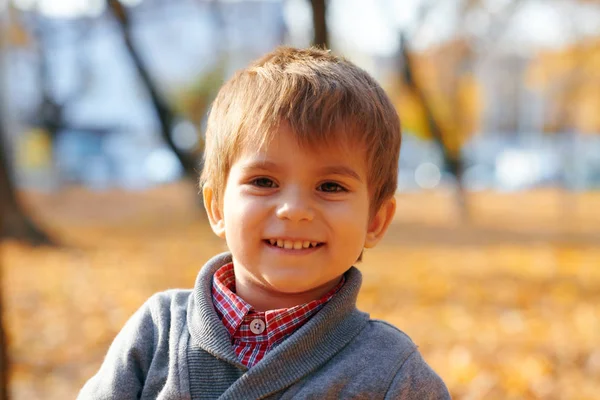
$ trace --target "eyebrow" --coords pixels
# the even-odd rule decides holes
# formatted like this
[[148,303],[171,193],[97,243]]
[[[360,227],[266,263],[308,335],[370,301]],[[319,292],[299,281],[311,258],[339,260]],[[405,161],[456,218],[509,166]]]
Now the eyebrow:
[[353,169],[349,167],[341,165],[332,165],[334,166],[329,166],[322,168],[319,172],[324,175],[337,175],[348,176],[358,181],[362,181],[362,180],[358,173]]
[[245,171],[252,170],[278,170],[278,167],[276,163],[269,161],[263,160],[259,160],[261,161],[253,161],[246,164],[242,165],[241,169]]

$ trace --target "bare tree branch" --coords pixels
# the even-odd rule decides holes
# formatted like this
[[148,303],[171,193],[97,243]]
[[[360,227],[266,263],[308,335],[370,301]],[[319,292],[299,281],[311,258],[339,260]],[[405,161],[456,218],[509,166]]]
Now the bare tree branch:
[[7,20],[6,16],[0,15],[0,209],[2,213],[2,225],[0,225],[0,238],[7,237],[23,240],[36,245],[45,244],[54,244],[47,234],[40,229],[29,217],[24,211],[17,197],[16,187],[13,181],[10,167],[8,146],[6,144],[7,133],[5,131],[5,119],[7,115],[4,108],[5,95],[4,82],[4,52],[7,47],[4,42],[2,31]]
[[440,147],[446,168],[460,181],[460,176],[462,172],[462,163],[459,157],[453,154],[445,143],[443,130],[437,120],[429,103],[429,101],[423,89],[416,79],[414,69],[414,62],[404,35],[401,35],[401,51],[404,68],[404,81],[417,97],[424,110],[426,117],[428,126],[434,140]]
[[129,15],[124,6],[117,0],[108,0],[109,8],[116,20],[121,31],[124,41],[137,71],[145,85],[149,93],[152,104],[156,112],[161,128],[161,133],[164,140],[177,157],[181,164],[187,176],[193,178],[198,174],[199,164],[193,155],[183,151],[176,146],[171,134],[171,130],[176,120],[174,113],[161,96],[158,89],[155,84],[141,55],[133,42],[132,33],[132,27]]

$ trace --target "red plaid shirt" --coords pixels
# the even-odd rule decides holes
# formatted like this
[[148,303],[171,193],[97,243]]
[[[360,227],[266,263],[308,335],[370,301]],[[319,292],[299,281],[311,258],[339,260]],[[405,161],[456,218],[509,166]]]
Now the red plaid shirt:
[[218,314],[230,335],[232,344],[240,362],[249,368],[259,362],[267,353],[278,345],[303,325],[327,303],[337,292],[346,281],[343,277],[339,284],[320,299],[290,308],[273,310],[262,312],[255,311],[248,303],[235,294],[235,279],[233,263],[229,263],[218,269],[214,275],[212,290],[213,303]]

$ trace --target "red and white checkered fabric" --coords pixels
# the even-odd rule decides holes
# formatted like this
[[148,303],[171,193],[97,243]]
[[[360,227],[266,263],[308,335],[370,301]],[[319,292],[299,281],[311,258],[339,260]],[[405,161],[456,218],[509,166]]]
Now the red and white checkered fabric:
[[[262,312],[255,311],[248,303],[235,294],[235,279],[233,263],[229,263],[218,269],[214,275],[212,289],[213,303],[220,318],[231,336],[232,344],[240,362],[249,368],[255,365],[269,352],[303,325],[331,299],[344,284],[345,278],[341,280],[339,284],[320,299],[290,308],[273,310]],[[262,333],[253,333],[250,324],[257,319],[263,321],[266,328]],[[261,330],[262,326],[258,323],[259,327],[253,330],[257,332]]]

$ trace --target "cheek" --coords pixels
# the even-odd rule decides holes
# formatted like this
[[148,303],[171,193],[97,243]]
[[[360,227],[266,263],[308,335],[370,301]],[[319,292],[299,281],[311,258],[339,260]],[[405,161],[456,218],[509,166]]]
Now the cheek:
[[338,220],[349,222],[353,224],[357,224],[365,227],[369,218],[369,201],[366,195],[362,194],[357,196],[349,201],[331,202],[326,207],[326,214]]
[[336,227],[338,234],[351,241],[357,240],[358,241],[362,240],[366,233],[369,217],[368,206],[361,201],[350,203],[345,203],[335,204],[326,211],[326,213],[331,225]]
[[235,196],[231,196],[225,201],[224,208],[224,217],[226,225],[233,234],[236,234],[247,229],[253,229],[259,222],[264,220],[266,212],[264,202],[250,196],[246,196],[237,192]]

